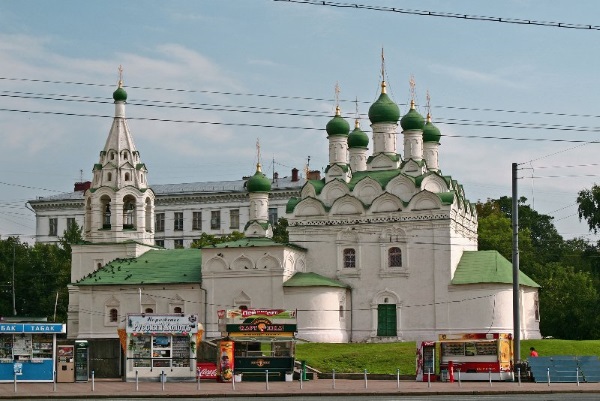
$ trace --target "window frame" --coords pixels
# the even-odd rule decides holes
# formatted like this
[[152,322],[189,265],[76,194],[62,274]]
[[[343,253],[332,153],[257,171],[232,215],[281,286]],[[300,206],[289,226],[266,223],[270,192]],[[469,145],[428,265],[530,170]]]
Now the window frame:
[[213,210],[212,212],[211,210],[211,215],[210,226],[211,230],[220,230],[221,228],[221,211],[219,210]]
[[163,212],[161,213],[156,213],[155,216],[155,232],[164,232],[165,230],[165,213]]
[[240,210],[238,209],[231,209],[230,212],[230,229],[239,229],[240,222],[239,219],[239,214]]
[[342,252],[343,264],[343,268],[346,269],[355,269],[356,267],[356,249],[354,248],[344,248]]
[[184,213],[182,212],[174,212],[173,229],[175,231],[183,231],[184,227]]
[[58,218],[54,217],[50,218],[49,219],[49,226],[48,235],[51,236],[57,236],[58,230]]
[[202,212],[200,211],[194,211],[192,217],[193,215],[192,224],[192,230],[202,230]]

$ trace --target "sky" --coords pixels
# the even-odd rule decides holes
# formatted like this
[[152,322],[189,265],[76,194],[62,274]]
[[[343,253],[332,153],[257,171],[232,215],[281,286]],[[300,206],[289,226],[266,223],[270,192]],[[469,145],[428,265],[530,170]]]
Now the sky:
[[[29,243],[35,238],[35,216],[26,206],[27,200],[72,191],[74,182],[89,179],[109,131],[114,110],[112,93],[116,88],[121,64],[128,98],[127,121],[151,184],[236,180],[255,172],[258,139],[264,173],[289,176],[292,168],[323,170],[328,164],[328,145],[325,125],[334,114],[336,82],[340,87],[339,102],[343,115],[351,124],[359,112],[362,129],[369,133],[368,108],[379,96],[383,48],[388,93],[405,115],[411,98],[410,81],[413,76],[417,109],[424,116],[429,92],[432,120],[442,132],[439,160],[442,172],[461,183],[471,203],[511,195],[511,164],[519,163],[518,191],[536,211],[553,216],[558,231],[566,239],[578,237],[597,240],[577,217],[577,192],[598,182],[598,139],[600,111],[599,31],[417,15],[403,13],[266,0],[70,1],[21,0],[0,2],[0,238],[16,234]],[[340,3],[574,24],[599,25],[600,5],[597,1],[509,0],[500,2],[423,0],[366,0]]]

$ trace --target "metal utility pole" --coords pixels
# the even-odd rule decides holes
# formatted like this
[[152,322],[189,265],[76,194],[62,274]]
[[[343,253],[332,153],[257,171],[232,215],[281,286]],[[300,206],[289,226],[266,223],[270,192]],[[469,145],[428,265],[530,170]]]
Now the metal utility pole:
[[515,362],[520,362],[520,342],[521,338],[520,331],[520,301],[519,278],[519,259],[518,236],[519,227],[518,226],[518,205],[517,170],[517,163],[512,163],[512,255],[513,277],[513,304],[514,346]]
[[16,305],[15,288],[15,250],[16,246],[14,238],[13,240],[13,253],[12,274],[12,294],[13,312],[13,316],[17,315]]

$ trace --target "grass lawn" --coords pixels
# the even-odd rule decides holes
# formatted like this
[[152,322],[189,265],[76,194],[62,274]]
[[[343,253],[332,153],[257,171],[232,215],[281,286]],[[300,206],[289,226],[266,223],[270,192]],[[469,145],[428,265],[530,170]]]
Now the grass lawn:
[[[362,373],[366,368],[369,373],[396,374],[398,367],[402,375],[415,374],[415,363],[416,347],[415,342],[400,342],[398,343],[363,343],[341,344],[307,343],[298,343],[296,347],[296,360],[306,360],[308,365],[323,372],[331,372],[334,368],[337,373]],[[535,347],[540,356],[565,355],[593,355],[600,356],[600,340],[577,341],[546,339],[544,340],[522,340],[521,345],[521,360],[528,358],[530,347]]]

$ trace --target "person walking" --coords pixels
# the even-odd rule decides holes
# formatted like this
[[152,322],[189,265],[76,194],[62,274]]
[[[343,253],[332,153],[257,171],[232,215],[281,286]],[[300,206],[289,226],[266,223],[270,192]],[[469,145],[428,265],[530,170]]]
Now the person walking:
[[534,347],[530,347],[530,357],[538,357],[538,353],[535,349]]

